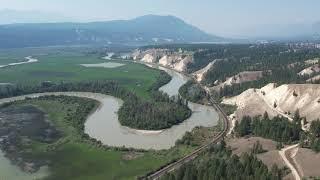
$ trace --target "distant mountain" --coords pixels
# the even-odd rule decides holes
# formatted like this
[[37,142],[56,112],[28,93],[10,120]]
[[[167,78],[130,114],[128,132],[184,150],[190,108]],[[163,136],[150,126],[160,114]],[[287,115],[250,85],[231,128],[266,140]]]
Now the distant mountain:
[[211,42],[224,40],[222,38],[208,34],[176,17],[172,16],[164,16],[148,15],[129,20],[121,20],[102,22],[80,23],[51,23],[29,24],[20,24],[0,25],[0,48],[24,47],[37,46],[66,45],[91,44],[149,44],[172,43],[197,42]]

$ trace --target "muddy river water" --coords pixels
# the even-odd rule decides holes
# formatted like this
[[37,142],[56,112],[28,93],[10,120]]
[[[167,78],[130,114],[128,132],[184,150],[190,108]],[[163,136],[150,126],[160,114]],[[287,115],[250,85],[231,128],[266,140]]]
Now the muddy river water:
[[[213,107],[193,103],[189,103],[189,106],[193,113],[191,117],[180,124],[161,131],[149,131],[137,130],[122,126],[119,124],[117,113],[123,102],[122,100],[111,96],[96,93],[82,92],[55,92],[53,93],[46,93],[34,94],[4,99],[0,99],[0,104],[6,102],[24,99],[26,97],[37,97],[47,95],[64,95],[90,98],[97,100],[101,103],[98,109],[89,116],[85,124],[85,132],[92,137],[100,140],[103,144],[111,146],[122,146],[146,149],[167,149],[174,146],[176,140],[181,138],[187,131],[191,131],[195,126],[203,126],[208,127],[216,125],[218,122],[218,115]],[[188,79],[186,76],[169,69],[158,67],[172,76],[172,80],[167,84],[161,87],[160,90],[169,94],[170,96],[177,95],[179,89]],[[9,166],[8,161],[5,161],[1,152],[0,155],[0,173],[5,168]],[[10,176],[14,178],[19,176]]]
[[[99,140],[104,144],[115,146],[122,146],[147,149],[167,149],[175,145],[176,140],[181,138],[185,133],[186,131],[190,131],[197,126],[204,126],[208,127],[216,125],[218,121],[218,116],[215,110],[210,106],[206,106],[193,103],[189,103],[189,107],[193,112],[192,116],[181,124],[172,127],[161,131],[149,131],[137,130],[122,126],[120,124],[117,117],[117,111],[122,104],[122,100],[109,96],[102,95],[96,100],[100,100],[102,104],[98,110],[89,117],[85,125],[85,132],[91,136]],[[187,82],[188,78],[181,74],[169,69],[159,67],[160,69],[165,71],[172,76],[172,80],[167,84],[161,87],[160,90],[165,92],[172,96],[177,95],[180,87]]]

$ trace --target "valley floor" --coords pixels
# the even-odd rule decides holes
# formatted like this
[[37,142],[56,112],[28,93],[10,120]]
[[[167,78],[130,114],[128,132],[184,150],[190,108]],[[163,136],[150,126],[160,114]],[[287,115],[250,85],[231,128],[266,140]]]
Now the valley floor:
[[[59,96],[55,97],[25,100],[14,103],[9,106],[19,106],[30,105],[40,109],[47,114],[49,120],[57,129],[63,133],[63,137],[57,141],[49,144],[45,143],[40,143],[36,140],[31,140],[34,142],[32,146],[27,146],[21,149],[23,159],[31,156],[35,159],[42,159],[50,162],[49,171],[49,175],[46,179],[116,179],[134,179],[137,175],[142,175],[192,151],[193,148],[182,145],[177,146],[169,150],[157,151],[140,151],[118,148],[114,148],[103,146],[96,141],[83,137],[83,130],[79,129],[75,124],[82,123],[81,121],[77,122],[76,118],[80,119],[85,118],[87,114],[83,114],[83,117],[75,114],[83,105],[88,100],[79,98]],[[29,155],[29,148],[33,150]]]

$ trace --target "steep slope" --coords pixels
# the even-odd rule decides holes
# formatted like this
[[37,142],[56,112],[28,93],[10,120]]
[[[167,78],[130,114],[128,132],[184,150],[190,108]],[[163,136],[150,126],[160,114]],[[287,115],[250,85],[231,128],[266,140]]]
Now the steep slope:
[[120,43],[149,44],[189,42],[218,41],[222,39],[208,34],[193,26],[186,23],[182,20],[172,16],[162,16],[148,15],[129,20],[122,20],[103,22],[81,23],[54,23],[32,24],[22,24],[0,25],[0,48],[2,48],[36,46],[61,45],[78,44],[103,44]]
[[236,118],[239,119],[245,115],[253,116],[262,115],[266,110],[270,116],[274,116],[279,114],[290,118],[295,111],[298,109],[301,115],[306,117],[308,122],[320,118],[320,84],[294,84],[282,85],[276,88],[275,84],[271,83],[260,89],[250,89],[237,96],[230,98],[223,99],[223,103],[228,104],[234,104],[238,105],[238,109],[235,113]]
[[246,82],[255,81],[262,78],[263,76],[263,71],[244,71],[230,77],[227,77],[225,81],[223,82],[216,81],[213,87],[210,87],[210,89],[211,89],[218,92],[220,91],[220,89],[226,86],[231,86],[237,84],[241,84]]
[[301,76],[308,75],[312,75],[312,74],[320,72],[320,66],[318,64],[314,64],[316,65],[313,65],[309,67],[304,69],[300,72],[297,74]]
[[201,82],[204,78],[204,77],[206,74],[213,66],[218,60],[217,58],[216,60],[215,60],[211,62],[205,67],[193,73],[193,75],[198,82]]
[[309,83],[316,82],[314,81],[319,81],[320,79],[320,75],[317,75],[313,77],[308,79],[306,82]]
[[183,53],[170,51],[169,49],[161,49],[151,48],[153,49],[141,50],[137,49],[132,53],[131,57],[135,60],[142,61],[148,63],[157,63],[163,66],[174,69],[175,70],[181,72],[183,72],[187,71],[187,68],[189,64],[194,63],[193,54],[191,53]]

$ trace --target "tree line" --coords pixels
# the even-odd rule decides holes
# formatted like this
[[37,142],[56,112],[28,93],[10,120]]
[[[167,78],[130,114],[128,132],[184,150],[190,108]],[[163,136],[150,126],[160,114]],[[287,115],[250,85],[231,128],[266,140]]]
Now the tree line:
[[285,144],[290,144],[299,142],[301,147],[309,148],[316,152],[320,152],[320,119],[311,122],[309,131],[303,131],[301,127],[301,123],[304,119],[299,115],[299,111],[296,111],[294,115],[293,121],[289,121],[287,118],[280,116],[276,116],[270,119],[267,113],[262,116],[257,116],[252,118],[248,116],[244,116],[240,122],[236,121],[234,131],[235,135],[239,137],[250,135],[258,136],[270,139],[279,142],[279,147],[281,147],[283,142]]
[[310,148],[314,151],[316,152],[320,152],[320,121],[319,119],[315,121],[313,121],[311,122],[310,129],[308,132],[304,132],[301,137],[300,144],[303,147]]
[[261,116],[257,116],[252,118],[248,116],[244,116],[240,122],[236,121],[234,131],[237,136],[242,137],[247,135],[251,135],[258,136],[274,140],[280,142],[288,144],[299,141],[302,131],[301,126],[301,119],[297,114],[292,123],[287,118],[280,116],[276,116],[270,119],[266,112],[263,117]]
[[[269,45],[229,45],[213,46],[198,52],[194,53],[195,60],[194,64],[207,64],[215,59],[221,59],[214,64],[214,66],[206,73],[202,83],[210,86],[214,86],[216,81],[220,82],[224,82],[226,79],[244,71],[263,71],[263,77],[257,80],[240,84],[227,85],[217,90],[219,94],[219,97],[237,95],[249,88],[260,88],[267,84],[272,82],[280,85],[290,83],[305,83],[309,76],[303,76],[297,75],[300,71],[309,66],[304,63],[305,60],[316,58],[320,56],[320,49],[305,49],[295,50],[295,51],[285,44],[271,44]],[[317,83],[320,81],[316,81],[313,83]],[[196,66],[198,65],[191,65]]]
[[87,92],[99,93],[111,95],[121,99],[125,102],[118,112],[119,116],[119,120],[122,125],[140,129],[154,130],[167,128],[179,123],[186,119],[191,115],[191,111],[188,107],[188,103],[179,97],[177,98],[170,98],[167,94],[154,90],[169,80],[162,72],[158,79],[159,79],[150,90],[151,96],[151,100],[146,100],[139,97],[135,94],[127,90],[114,81],[107,81],[103,80],[99,81],[77,82],[44,83],[37,85],[11,85],[5,86],[0,89],[0,98],[16,96],[33,93],[54,92],[66,92],[70,91]]
[[197,159],[186,164],[174,172],[165,175],[160,179],[167,180],[196,180],[194,179],[203,180],[221,179],[236,180],[259,180],[264,179],[275,180],[279,180],[286,175],[286,170],[278,168],[275,164],[272,166],[271,170],[268,170],[268,167],[261,162],[257,157],[252,154],[245,153],[242,155],[240,157],[232,153],[231,149],[226,146],[224,141],[220,142],[222,143],[210,147],[207,151],[200,155]]

